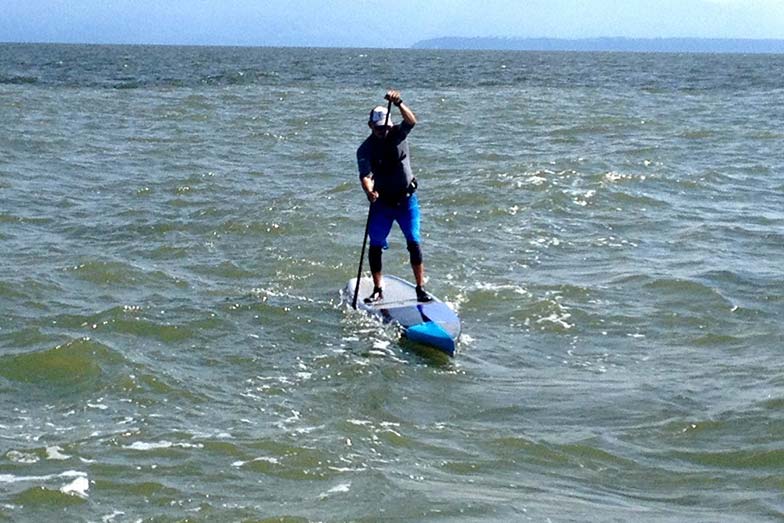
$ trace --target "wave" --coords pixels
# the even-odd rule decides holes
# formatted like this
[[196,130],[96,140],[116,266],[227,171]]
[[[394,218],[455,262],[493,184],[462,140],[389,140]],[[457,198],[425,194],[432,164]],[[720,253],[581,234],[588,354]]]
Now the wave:
[[0,375],[11,382],[60,387],[89,388],[104,376],[105,368],[126,362],[122,355],[107,346],[87,337],[69,341],[48,350],[10,355],[0,357]]
[[40,82],[38,77],[20,75],[6,76],[0,75],[0,84],[13,85],[34,85]]
[[143,338],[153,339],[166,343],[177,343],[189,340],[198,336],[201,331],[215,329],[220,324],[220,320],[207,313],[201,314],[197,312],[188,316],[193,319],[184,323],[177,323],[170,321],[161,321],[155,317],[151,317],[146,307],[135,305],[125,305],[113,307],[93,315],[65,314],[58,315],[53,318],[53,323],[59,327],[70,330],[86,330],[103,335],[120,334]]
[[728,299],[715,287],[692,279],[674,278],[658,278],[643,287],[652,292],[660,299],[674,306],[681,305],[688,308],[702,309],[706,307],[713,308],[719,307],[729,310],[735,305]]
[[124,261],[110,260],[98,260],[92,259],[61,269],[65,272],[72,274],[78,279],[104,287],[116,286],[137,287],[141,285],[186,287],[187,283],[182,279],[161,270],[149,270]]

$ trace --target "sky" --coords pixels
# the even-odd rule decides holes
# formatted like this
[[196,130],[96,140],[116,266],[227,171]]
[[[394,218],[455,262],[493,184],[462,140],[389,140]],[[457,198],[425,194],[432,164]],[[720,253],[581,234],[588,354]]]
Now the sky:
[[420,40],[445,36],[530,38],[545,37],[570,39],[600,37],[659,38],[674,37],[784,39],[784,0],[385,0],[3,0],[0,21],[0,42],[106,43],[342,47],[375,47],[406,48]]

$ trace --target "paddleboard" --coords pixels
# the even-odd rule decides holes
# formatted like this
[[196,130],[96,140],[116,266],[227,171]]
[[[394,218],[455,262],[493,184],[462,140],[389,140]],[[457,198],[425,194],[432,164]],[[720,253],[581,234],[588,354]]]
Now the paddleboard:
[[[433,347],[453,357],[461,329],[461,322],[456,313],[444,303],[434,296],[432,301],[424,303],[417,301],[415,287],[412,283],[392,275],[383,275],[383,287],[384,299],[367,305],[363,300],[373,292],[373,283],[371,278],[363,277],[360,282],[357,304],[357,308],[379,319],[385,323],[394,323],[403,328],[405,336],[413,341]],[[343,295],[349,305],[352,305],[356,284],[356,278],[352,278],[345,286]]]

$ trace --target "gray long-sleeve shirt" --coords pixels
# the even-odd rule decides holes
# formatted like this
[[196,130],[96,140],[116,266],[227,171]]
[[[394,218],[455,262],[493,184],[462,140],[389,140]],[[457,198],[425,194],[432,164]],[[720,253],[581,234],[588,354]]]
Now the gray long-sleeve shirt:
[[374,183],[374,190],[378,192],[380,201],[397,202],[405,196],[410,185],[414,178],[410,164],[409,147],[406,139],[413,126],[404,121],[390,129],[385,140],[372,134],[361,144],[357,151],[357,160],[360,179],[372,175]]

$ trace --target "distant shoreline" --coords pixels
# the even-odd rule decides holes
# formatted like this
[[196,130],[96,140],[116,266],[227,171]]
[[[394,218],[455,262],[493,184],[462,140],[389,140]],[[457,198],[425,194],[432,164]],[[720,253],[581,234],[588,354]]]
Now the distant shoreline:
[[739,53],[762,54],[784,54],[784,39],[740,39],[698,38],[631,38],[611,37],[576,39],[536,38],[466,37],[439,37],[416,42],[411,48],[418,49],[490,50],[550,51],[622,52],[661,53]]

